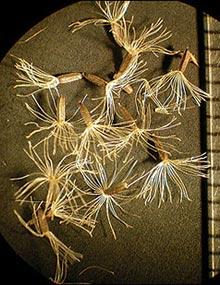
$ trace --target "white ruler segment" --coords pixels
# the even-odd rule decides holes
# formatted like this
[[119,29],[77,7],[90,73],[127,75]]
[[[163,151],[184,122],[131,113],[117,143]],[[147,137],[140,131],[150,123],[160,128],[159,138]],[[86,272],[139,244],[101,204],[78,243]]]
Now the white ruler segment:
[[213,18],[207,15],[204,15],[205,39],[206,84],[207,90],[213,98],[206,104],[207,128],[207,146],[209,159],[212,166],[209,172],[210,174],[208,181],[208,223],[209,245],[209,275],[211,279],[213,277],[220,272],[220,22]]

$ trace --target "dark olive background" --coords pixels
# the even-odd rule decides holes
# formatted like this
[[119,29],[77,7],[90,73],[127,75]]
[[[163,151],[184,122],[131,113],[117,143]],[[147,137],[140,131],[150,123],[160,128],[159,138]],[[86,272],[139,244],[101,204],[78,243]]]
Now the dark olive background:
[[[178,230],[176,243],[172,249],[176,254],[177,260],[184,259],[188,268],[188,272],[184,273],[184,268],[177,270],[178,264],[172,272],[172,267],[176,261],[171,261],[171,267],[167,263],[161,270],[162,275],[167,275],[167,280],[171,280],[173,275],[173,284],[177,283],[200,283],[205,275],[202,271],[202,246],[199,234],[202,235],[201,228],[201,213],[200,202],[198,199],[199,195],[196,195],[196,201],[189,205],[186,200],[184,205],[175,205],[178,219],[183,224],[182,233]],[[0,45],[1,49],[0,54],[2,58],[9,49],[26,31],[45,17],[55,11],[75,1],[39,1],[35,4],[30,1],[27,5],[21,2],[18,7],[14,2],[9,7],[9,3],[4,5],[1,10],[1,15],[6,15],[6,18],[1,17],[1,33],[0,37],[1,41]],[[1,271],[3,275],[7,278],[7,284],[16,277],[16,281],[25,284],[44,284],[45,281],[34,271],[26,265],[20,257],[16,256],[13,251],[8,246],[2,238],[1,243],[2,261],[4,261]],[[184,25],[190,21],[195,25],[196,17],[194,10],[192,19],[191,13],[187,13],[183,10],[192,11],[189,7],[183,5],[180,15]],[[168,206],[163,209],[161,214],[155,204],[151,209],[153,215],[159,215],[164,218],[166,211],[172,210],[164,220],[169,222],[176,211]],[[170,20],[169,27],[174,33],[174,36],[179,36],[178,29],[182,29],[177,26],[175,21]],[[188,237],[187,239],[189,248],[186,248],[181,251],[181,234]],[[139,262],[139,268],[131,267],[133,271],[142,272],[145,265],[143,260],[143,264]],[[191,37],[191,31],[195,36],[195,31],[187,30],[189,34],[186,38],[184,44],[189,40],[189,45],[193,45],[190,41]],[[166,249],[161,246],[161,259],[163,259],[163,255],[167,255],[167,260],[169,260],[169,252],[166,253]],[[171,237],[175,237],[172,227],[168,226],[166,234],[170,231]],[[195,133],[192,134],[194,141],[199,137],[198,131],[195,139]],[[127,267],[124,268],[125,275],[131,269]],[[145,234],[149,237],[150,232],[143,233],[139,230],[139,234]],[[196,150],[200,148],[198,142],[196,142]],[[155,231],[161,227],[157,224],[155,227]],[[208,7],[211,12],[217,11],[214,9]],[[177,48],[181,48],[181,35],[180,38],[180,44]],[[137,239],[133,236],[133,242],[135,243]],[[199,3],[202,10],[204,4]],[[152,280],[156,280],[156,276],[152,276]],[[167,24],[167,19],[162,15],[165,20],[165,24]],[[153,218],[151,224],[151,230],[153,227]],[[4,272],[9,269],[9,275]],[[136,280],[130,280],[131,284]],[[175,14],[174,10],[169,12]],[[193,227],[198,227],[196,231]],[[132,246],[132,242],[127,247]],[[145,249],[148,253],[147,245]],[[174,256],[173,251],[170,256]],[[147,258],[151,259],[150,254]],[[163,233],[160,238],[163,239]],[[190,245],[190,239],[193,239]],[[155,262],[151,260],[152,262],[151,266]],[[166,277],[160,280],[166,280]],[[177,275],[182,272],[181,276]],[[187,228],[183,226],[187,224]],[[155,257],[152,254],[152,259]],[[189,270],[190,266],[193,269]],[[123,283],[127,281],[120,281]]]

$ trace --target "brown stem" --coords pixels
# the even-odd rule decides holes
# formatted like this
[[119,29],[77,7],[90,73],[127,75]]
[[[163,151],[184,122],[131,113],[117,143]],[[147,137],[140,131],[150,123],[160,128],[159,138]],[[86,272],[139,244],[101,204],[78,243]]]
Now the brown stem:
[[[100,87],[106,87],[106,86],[108,83],[109,82],[104,79],[96,75],[85,73],[83,73],[83,77],[87,80],[96,85]],[[126,93],[130,95],[133,91],[133,88],[131,86],[128,85],[122,89],[126,92]]]
[[121,192],[127,189],[128,189],[128,184],[125,182],[121,182],[119,183],[113,187],[111,187],[104,191],[105,194],[110,195],[116,194]]
[[183,54],[180,62],[178,70],[182,72],[183,73],[185,72],[186,68],[190,62],[194,63],[197,67],[198,65],[198,63],[196,59],[191,52],[187,49],[186,49]]
[[66,99],[64,95],[61,95],[58,99],[57,108],[57,112],[58,122],[64,122],[66,117],[66,113],[65,102]]
[[[113,77],[114,79],[118,79],[119,77],[123,75],[123,74],[126,70],[133,59],[132,55],[129,53],[127,53],[122,62],[118,71]],[[133,89],[131,85],[128,84],[128,85],[123,88],[123,89],[126,93],[130,95],[131,94],[133,93]]]
[[37,216],[38,220],[41,233],[43,234],[49,231],[49,227],[47,221],[44,211],[41,209],[40,208],[37,212]]
[[104,79],[96,75],[85,73],[83,73],[83,77],[87,80],[96,85],[100,87],[104,87],[106,86],[108,82]]
[[121,26],[118,24],[113,22],[112,24],[111,22],[111,28],[112,34],[116,43],[121,47],[122,47],[122,44],[121,44],[123,40],[123,34],[121,30]]
[[157,149],[159,156],[162,161],[167,160],[169,158],[168,154],[165,150],[161,142],[158,138],[155,138],[154,143],[155,141],[155,145]]
[[125,120],[126,121],[134,123],[134,128],[138,127],[137,126],[137,125],[134,118],[132,116],[126,108],[124,107],[119,103],[118,106],[122,116]]
[[78,72],[70,72],[72,73],[68,73],[57,76],[58,79],[60,84],[63,84],[75,81],[82,79],[82,74]]
[[79,102],[80,108],[80,112],[83,119],[86,125],[86,126],[90,126],[91,125],[93,121],[89,111],[86,106],[85,106],[83,102]]
[[125,57],[124,57],[122,62],[117,73],[114,75],[114,79],[116,79],[120,77],[127,69],[133,59],[133,56],[129,53],[127,53]]

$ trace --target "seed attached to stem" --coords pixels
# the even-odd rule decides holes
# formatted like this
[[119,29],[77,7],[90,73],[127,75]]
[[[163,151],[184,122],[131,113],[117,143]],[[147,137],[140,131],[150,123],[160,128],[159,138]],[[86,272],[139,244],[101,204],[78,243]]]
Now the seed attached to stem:
[[[199,65],[196,59],[187,48],[182,55],[178,70],[173,70],[161,76],[156,77],[149,81],[151,88],[151,93],[148,95],[153,98],[159,110],[163,110],[164,113],[169,113],[168,110],[177,111],[181,116],[181,110],[185,111],[187,107],[187,101],[190,97],[189,94],[192,97],[197,105],[200,106],[202,100],[204,101],[212,96],[204,91],[197,86],[190,82],[187,78],[184,73],[187,67],[190,62],[197,66]],[[159,96],[162,97],[162,101],[159,100]]]
[[48,73],[30,63],[23,59],[15,56],[12,56],[17,60],[15,64],[15,68],[19,71],[17,73],[18,79],[16,80],[17,84],[13,87],[16,88],[26,88],[31,89],[31,92],[26,94],[19,95],[17,96],[25,97],[32,96],[39,92],[43,90],[49,90],[52,95],[52,91],[55,91],[58,96],[59,96],[58,86],[61,84],[67,83],[82,79],[82,74],[77,72],[73,72],[64,74],[57,76],[51,75]]
[[78,208],[79,214],[80,212],[87,219],[92,219],[97,220],[100,213],[101,209],[105,209],[107,221],[114,237],[116,240],[116,234],[112,223],[111,218],[115,218],[116,220],[120,222],[128,228],[132,227],[123,220],[120,216],[120,214],[127,214],[126,210],[121,206],[126,202],[130,202],[134,197],[134,190],[132,186],[136,183],[141,179],[143,174],[138,177],[137,178],[137,174],[132,174],[133,170],[137,163],[135,160],[134,162],[132,158],[124,164],[119,168],[118,166],[118,162],[114,159],[113,172],[110,176],[105,166],[103,166],[97,159],[93,164],[89,164],[87,170],[82,173],[84,180],[90,189],[87,191],[85,191],[85,195],[91,198],[86,204]]

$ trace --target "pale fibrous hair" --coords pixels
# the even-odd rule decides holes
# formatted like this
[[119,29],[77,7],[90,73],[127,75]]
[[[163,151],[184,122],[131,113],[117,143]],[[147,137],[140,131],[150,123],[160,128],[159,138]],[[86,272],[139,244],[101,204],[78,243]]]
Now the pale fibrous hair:
[[[83,171],[82,175],[85,182],[89,188],[88,190],[84,192],[90,199],[87,203],[78,208],[78,212],[82,212],[85,219],[92,219],[97,221],[101,209],[104,209],[106,214],[108,224],[115,239],[116,239],[116,234],[113,226],[111,221],[111,217],[116,219],[127,227],[132,227],[124,221],[124,219],[119,216],[119,211],[122,215],[127,213],[123,207],[122,208],[123,204],[127,203],[133,199],[134,199],[134,190],[130,187],[141,179],[136,174],[132,174],[133,170],[137,163],[137,161],[134,161],[132,157],[131,159],[121,166],[119,169],[117,160],[114,160],[113,167],[113,172],[111,176],[106,170],[106,167],[104,166],[97,160],[92,164],[88,165],[88,171]],[[127,172],[123,174],[126,168]]]
[[106,120],[108,123],[112,123],[116,111],[115,102],[115,98],[120,98],[121,93],[124,88],[129,85],[136,84],[138,83],[142,74],[147,71],[146,62],[139,60],[138,56],[135,56],[131,61],[125,71],[117,78],[113,80],[108,83],[107,84],[105,88],[105,96],[103,100],[104,105],[102,113],[106,113]]
[[55,198],[51,203],[47,210],[46,216],[47,215],[52,221],[55,217],[56,218],[60,219],[60,224],[63,223],[74,226],[76,226],[82,229],[91,235],[92,230],[95,226],[95,221],[91,219],[86,219],[77,213],[75,209],[79,207],[79,205],[82,205],[86,203],[80,190],[73,182],[73,186],[69,189],[64,185]]
[[[177,111],[179,114],[186,109],[187,103],[188,98],[191,96],[194,100],[197,105],[200,106],[201,102],[211,97],[209,94],[190,82],[182,72],[178,70],[175,70],[161,76],[155,78],[150,81],[152,93],[150,95],[151,97],[156,98],[155,101],[159,108],[166,110],[171,106],[173,107],[173,111]],[[158,103],[159,100],[159,105]]]
[[160,17],[155,23],[151,23],[150,27],[144,27],[140,33],[137,33],[135,28],[133,25],[133,18],[129,21],[122,17],[119,23],[120,33],[121,36],[118,38],[120,42],[120,46],[122,46],[127,52],[133,56],[136,56],[142,53],[148,52],[152,52],[153,54],[157,55],[157,53],[169,54],[173,54],[174,52],[167,49],[161,46],[160,44],[171,37],[171,32],[166,30],[166,28],[162,30],[163,26],[163,21]]
[[[143,149],[149,154],[153,156],[153,155],[150,151],[156,152],[158,149],[155,145],[155,140],[159,139],[164,140],[172,139],[181,140],[174,135],[161,135],[160,133],[178,126],[180,125],[180,122],[176,123],[175,124],[176,118],[174,117],[167,123],[159,127],[151,127],[152,122],[151,107],[149,103],[146,107],[145,101],[143,100],[141,105],[142,105],[139,116],[138,115],[138,120],[134,119],[131,115],[123,106],[119,105],[123,119],[127,122],[126,132],[123,137],[121,137],[120,143],[116,143],[112,140],[109,144],[108,142],[108,146],[111,150],[111,148],[118,153],[127,147],[127,154],[123,161],[125,161],[130,157],[131,151],[139,146]],[[176,150],[172,144],[164,142],[164,146],[169,148],[171,150]],[[171,154],[168,150],[164,152]]]
[[154,93],[151,86],[149,81],[147,79],[143,78],[141,78],[139,82],[140,83],[135,94],[135,100],[137,113],[139,114],[142,112],[143,104],[147,104],[149,100],[153,101],[153,102],[158,108],[163,109],[163,106],[160,101]]
[[37,153],[36,149],[32,147],[31,142],[29,142],[29,150],[24,150],[28,157],[31,159],[38,171],[28,174],[22,177],[16,178],[12,178],[12,180],[18,180],[29,179],[26,183],[18,189],[15,195],[16,200],[23,204],[27,199],[29,197],[39,190],[45,185],[46,187],[46,196],[47,194],[45,210],[50,206],[51,202],[55,199],[62,187],[70,188],[74,186],[70,178],[74,171],[77,171],[77,167],[76,163],[72,162],[64,164],[65,159],[71,155],[69,154],[65,155],[55,166],[54,163],[50,156],[49,150],[49,146],[47,140],[43,144],[43,153],[42,157]]
[[30,63],[23,59],[18,57],[16,57],[17,61],[15,64],[15,68],[18,70],[17,75],[19,79],[16,80],[17,84],[13,87],[16,88],[27,88],[31,90],[29,93],[25,94],[18,94],[18,96],[25,96],[23,97],[34,95],[39,92],[43,90],[48,90],[52,93],[53,89],[54,90],[56,95],[59,95],[58,87],[59,83],[59,79],[55,76],[51,75],[39,68],[34,66],[33,63]]
[[112,160],[116,156],[116,152],[112,151],[113,150],[109,151],[108,145],[112,140],[116,145],[121,143],[121,140],[124,136],[126,132],[126,128],[123,128],[123,126],[118,127],[114,127],[111,125],[106,123],[106,118],[105,114],[101,114],[98,116],[94,114],[92,116],[93,109],[90,113],[85,105],[81,101],[80,106],[80,110],[85,126],[83,130],[79,136],[80,141],[76,156],[76,161],[83,161],[85,162],[90,161],[90,157],[94,157],[96,159],[105,161],[106,157]]
[[[74,32],[86,26],[91,24],[98,25],[112,25],[116,24],[117,26],[118,21],[124,16],[127,10],[130,3],[130,1],[96,1],[96,3],[100,9],[101,11],[101,16],[103,16],[103,18],[90,19],[74,22],[69,25],[70,28],[71,26],[72,32]],[[115,37],[114,32],[114,27],[112,27],[113,29],[113,34]]]
[[[43,238],[47,238],[56,257],[56,268],[55,275],[54,279],[50,278],[57,284],[62,284],[66,278],[67,275],[68,263],[72,264],[73,262],[78,261],[78,262],[83,258],[82,254],[74,251],[69,247],[68,247],[50,231],[44,212],[41,208],[41,203],[37,206],[32,202],[33,211],[33,215],[32,219],[27,223],[15,209],[14,212],[18,219],[21,224],[33,235],[37,237]],[[31,224],[33,224],[34,228],[31,227]]]
[[181,203],[184,198],[190,200],[186,186],[181,177],[181,175],[186,176],[190,176],[207,178],[206,170],[210,167],[210,163],[207,159],[206,153],[189,158],[183,159],[171,159],[167,158],[163,160],[144,175],[144,183],[139,194],[136,196],[144,199],[146,204],[153,201],[159,195],[159,202],[158,206],[160,207],[161,203],[165,202],[167,197],[172,204],[173,198],[173,192],[179,191],[179,198]]
[[53,155],[55,155],[57,151],[57,147],[60,147],[64,153],[68,151],[73,152],[71,153],[76,153],[78,145],[78,136],[76,132],[73,124],[71,121],[75,114],[68,119],[66,119],[66,115],[65,96],[61,95],[61,96],[57,98],[57,103],[52,96],[51,98],[52,104],[48,101],[49,112],[45,110],[38,102],[34,95],[32,95],[33,100],[36,105],[37,109],[32,108],[28,103],[25,103],[26,107],[31,114],[42,122],[42,126],[38,123],[32,121],[25,124],[26,125],[32,125],[37,128],[31,132],[27,135],[27,139],[31,139],[33,136],[43,132],[48,133],[45,137],[37,142],[34,146],[36,147],[40,144],[46,140],[53,139]]

